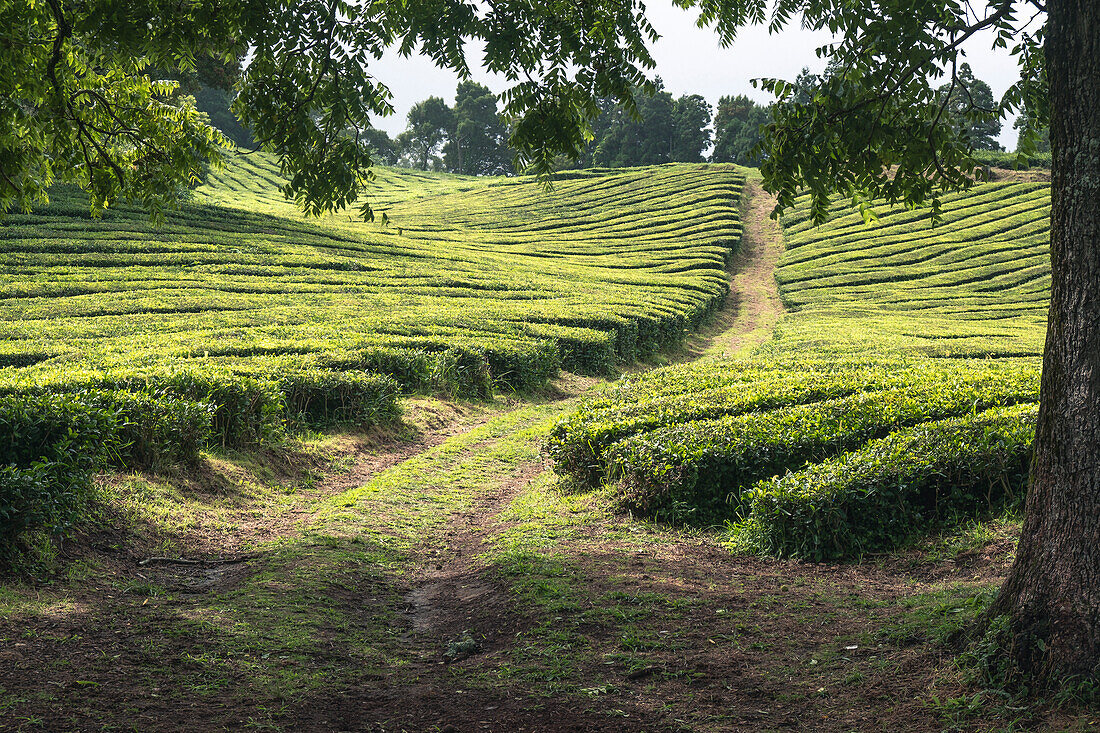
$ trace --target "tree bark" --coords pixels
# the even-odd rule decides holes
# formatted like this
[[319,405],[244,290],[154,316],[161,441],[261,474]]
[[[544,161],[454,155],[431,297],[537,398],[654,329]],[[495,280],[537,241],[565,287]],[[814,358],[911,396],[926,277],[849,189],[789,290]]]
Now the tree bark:
[[1023,528],[1016,560],[986,619],[1004,616],[1008,618],[1008,653],[1017,671],[1043,686],[1052,686],[1076,675],[1096,679],[1100,674],[1100,4],[1092,0],[1049,0],[1046,52],[1051,104],[1052,184],[1051,237],[1052,285],[1036,441]]

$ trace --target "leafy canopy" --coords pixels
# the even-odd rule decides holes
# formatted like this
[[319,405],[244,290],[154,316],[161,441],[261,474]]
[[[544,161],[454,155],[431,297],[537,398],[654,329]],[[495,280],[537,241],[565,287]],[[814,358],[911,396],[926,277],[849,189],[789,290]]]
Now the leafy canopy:
[[549,173],[558,154],[574,154],[590,137],[600,98],[610,98],[632,109],[634,88],[650,88],[645,73],[654,66],[646,45],[657,36],[645,18],[641,0],[603,0],[579,3],[572,0],[499,0],[489,3],[443,0],[361,1],[319,0],[0,0],[0,213],[46,201],[51,184],[75,183],[90,191],[94,213],[120,199],[140,200],[156,216],[177,203],[187,186],[197,183],[207,165],[223,159],[228,142],[204,122],[189,100],[176,94],[178,83],[148,76],[151,68],[189,73],[200,59],[247,59],[236,89],[234,110],[262,147],[276,154],[288,182],[283,192],[313,215],[349,206],[362,192],[372,162],[370,119],[392,112],[389,87],[370,73],[370,65],[388,48],[427,54],[439,65],[468,76],[468,44],[479,41],[484,50],[480,65],[513,83],[502,98],[519,166],[538,173]]
[[[227,143],[176,90],[176,83],[150,77],[150,68],[189,73],[201,59],[248,61],[237,83],[234,109],[262,147],[275,154],[288,181],[284,193],[312,215],[350,206],[364,188],[372,161],[371,118],[391,113],[389,87],[369,73],[371,64],[388,48],[427,54],[439,65],[468,76],[470,43],[483,47],[480,65],[512,83],[500,98],[519,168],[549,174],[560,155],[576,157],[593,137],[593,124],[611,100],[636,116],[635,91],[655,92],[647,74],[654,66],[646,45],[657,38],[641,0],[494,0],[372,0],[0,0],[0,212],[46,200],[51,184],[70,181],[88,189],[96,213],[119,198],[141,200],[154,215],[177,203],[183,191],[223,156]],[[674,0],[679,6],[699,8],[701,24],[714,26],[724,42],[732,42],[740,25],[766,22],[776,31],[799,17],[806,27],[831,31],[837,40],[818,51],[830,64],[811,95],[799,95],[791,83],[773,79],[760,84],[779,98],[764,134],[762,171],[781,208],[792,205],[796,191],[805,186],[813,193],[813,216],[823,220],[831,194],[847,196],[869,216],[871,198],[914,206],[930,200],[938,213],[938,193],[969,186],[975,167],[967,131],[951,119],[940,85],[958,83],[963,43],[985,32],[996,46],[1012,47],[1020,62],[1021,80],[985,115],[991,119],[1026,107],[1037,131],[1045,122],[1041,9],[995,0],[984,6],[950,0],[782,0],[754,0]]]
[[759,147],[761,140],[760,128],[770,120],[769,109],[758,105],[749,97],[742,95],[721,97],[714,120],[715,134],[714,149],[711,156],[712,162],[731,162],[748,166],[758,166],[760,162]]
[[[976,166],[969,131],[948,113],[951,95],[938,93],[942,84],[960,86],[964,43],[988,42],[992,47],[1009,48],[1018,60],[1022,76],[990,110],[970,109],[971,120],[994,120],[1026,107],[1044,121],[1047,115],[1045,76],[1042,49],[1045,21],[1041,3],[996,1],[980,3],[943,0],[778,0],[769,15],[767,0],[675,0],[681,7],[699,6],[702,24],[713,24],[725,43],[732,42],[740,25],[766,22],[776,31],[798,18],[804,27],[831,32],[835,40],[817,51],[829,64],[810,95],[800,95],[798,86],[779,79],[760,80],[760,87],[777,95],[772,122],[765,127],[762,169],[766,188],[778,197],[777,211],[792,206],[797,191],[805,187],[812,195],[813,218],[820,223],[826,217],[831,194],[845,196],[870,219],[872,198],[914,207],[931,201],[933,218],[940,214],[939,194],[971,186]],[[1025,152],[1033,141],[1024,140]]]
[[500,175],[512,172],[512,154],[507,145],[508,132],[505,124],[498,113],[496,97],[489,88],[472,81],[462,81],[457,85],[453,129],[444,150],[445,163],[448,170],[466,175]]

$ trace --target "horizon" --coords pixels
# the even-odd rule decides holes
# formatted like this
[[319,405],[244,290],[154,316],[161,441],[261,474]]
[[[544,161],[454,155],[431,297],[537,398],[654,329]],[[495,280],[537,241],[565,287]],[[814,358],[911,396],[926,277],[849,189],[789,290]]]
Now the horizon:
[[[666,90],[675,97],[696,94],[703,96],[713,109],[721,96],[744,94],[760,104],[768,104],[772,99],[770,95],[754,87],[751,80],[770,77],[793,80],[804,67],[819,74],[826,65],[814,51],[831,39],[830,33],[806,30],[793,23],[778,34],[770,34],[765,26],[749,26],[742,28],[734,44],[723,49],[714,30],[696,26],[697,12],[684,10],[672,5],[670,0],[662,0],[647,8],[647,15],[661,37],[650,49],[656,64],[650,78],[660,77]],[[407,113],[412,106],[430,96],[441,97],[452,106],[459,77],[451,71],[439,69],[429,58],[415,54],[406,59],[389,50],[375,65],[376,77],[389,86],[393,97],[394,114],[375,120],[375,126],[394,137],[406,129]],[[1018,68],[1008,50],[987,48],[990,37],[978,34],[965,45],[966,58],[976,77],[989,84],[997,99],[1018,79]],[[510,85],[501,76],[484,72],[477,63],[471,63],[471,79],[485,85],[498,95]],[[1014,151],[1018,135],[1012,119],[1003,120],[998,141],[1006,151]],[[471,43],[467,57],[473,60],[480,50]]]

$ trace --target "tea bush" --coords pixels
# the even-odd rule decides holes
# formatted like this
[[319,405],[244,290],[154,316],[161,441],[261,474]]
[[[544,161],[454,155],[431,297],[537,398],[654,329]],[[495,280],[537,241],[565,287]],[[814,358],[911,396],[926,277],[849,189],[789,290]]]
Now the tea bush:
[[93,495],[92,478],[95,470],[118,452],[120,414],[114,409],[95,403],[88,394],[58,395],[33,394],[0,397],[0,560],[8,560],[18,551],[21,541],[28,533],[41,531],[55,533],[64,531],[83,513]]
[[818,561],[839,559],[894,548],[942,521],[970,515],[1022,494],[1027,482],[1037,409],[1034,405],[1020,405],[939,421],[924,423],[870,442],[858,450],[835,457],[801,470],[757,483],[745,496],[750,511],[742,532],[757,547],[770,554],[798,557]]

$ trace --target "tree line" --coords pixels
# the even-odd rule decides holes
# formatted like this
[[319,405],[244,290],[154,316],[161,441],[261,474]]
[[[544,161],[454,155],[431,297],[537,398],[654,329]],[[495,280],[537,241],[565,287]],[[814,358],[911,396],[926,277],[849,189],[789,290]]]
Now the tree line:
[[[592,125],[593,138],[575,161],[560,159],[560,168],[613,168],[679,162],[716,162],[758,167],[761,161],[762,127],[772,121],[773,105],[763,105],[744,95],[721,96],[715,108],[697,93],[674,98],[658,78],[653,94],[638,94],[636,115],[622,109],[610,98],[599,100],[600,113]],[[393,138],[375,127],[363,132],[379,163],[418,169],[475,175],[505,175],[513,173],[513,150],[508,146],[509,127],[498,109],[496,96],[487,86],[469,80],[458,83],[453,108],[436,95],[415,104],[408,113],[406,130]],[[969,112],[972,108],[993,109],[993,92],[987,83],[975,77],[968,64],[961,64],[955,85],[944,85],[939,92],[947,99],[945,111],[971,140],[975,150],[1000,151],[1001,122],[983,115],[973,119]],[[810,96],[823,77],[804,70],[793,83],[801,96]],[[1015,125],[1018,129],[1029,123],[1022,116]]]
[[[559,168],[614,168],[678,162],[710,162],[757,166],[761,163],[762,127],[773,121],[774,104],[763,105],[744,95],[722,96],[714,108],[698,93],[674,98],[657,78],[653,94],[637,93],[636,115],[626,111],[609,98],[598,99],[600,112],[592,125],[593,138],[575,161],[560,158]],[[379,164],[470,175],[506,175],[514,173],[514,152],[508,143],[509,126],[498,108],[498,97],[486,86],[469,80],[458,83],[453,107],[436,95],[416,103],[408,113],[406,130],[393,138],[382,130],[371,126],[350,134],[358,135],[373,152],[373,159]],[[1002,128],[1000,120],[971,112],[992,109],[995,101],[989,84],[975,77],[968,64],[961,64],[953,84],[944,84],[938,92],[946,102],[944,111],[971,141],[975,150],[1001,151],[997,140]],[[197,108],[206,113],[213,124],[240,146],[251,147],[255,141],[229,110],[231,100],[221,75],[230,81],[241,72],[235,65],[210,64],[196,73],[177,77],[186,93],[194,94]],[[805,104],[829,72],[819,76],[804,69],[793,83],[795,100]],[[1039,130],[1037,152],[1049,152],[1046,127]],[[1029,130],[1033,125],[1025,113],[1013,125],[1019,130]],[[206,77],[218,77],[207,84]]]
[[[609,98],[598,99],[600,113],[592,124],[592,138],[576,160],[558,159],[559,168],[613,168],[677,162],[730,162],[753,166],[758,162],[752,150],[760,139],[759,127],[770,119],[768,109],[743,95],[721,97],[716,111],[700,94],[673,96],[658,79],[653,94],[638,94],[636,113],[626,111]],[[512,174],[514,153],[508,143],[509,129],[497,106],[497,98],[488,87],[471,81],[458,83],[453,108],[436,95],[415,104],[408,113],[406,130],[393,138],[375,127],[364,132],[379,164],[474,175]]]

